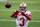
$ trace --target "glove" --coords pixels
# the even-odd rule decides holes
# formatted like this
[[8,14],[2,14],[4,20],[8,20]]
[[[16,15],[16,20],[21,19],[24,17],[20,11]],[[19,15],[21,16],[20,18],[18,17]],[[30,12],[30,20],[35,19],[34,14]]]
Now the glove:
[[17,17],[17,15],[19,12],[17,9],[15,13],[14,11],[11,16],[12,17]]
[[19,12],[17,9],[15,14],[18,14]]

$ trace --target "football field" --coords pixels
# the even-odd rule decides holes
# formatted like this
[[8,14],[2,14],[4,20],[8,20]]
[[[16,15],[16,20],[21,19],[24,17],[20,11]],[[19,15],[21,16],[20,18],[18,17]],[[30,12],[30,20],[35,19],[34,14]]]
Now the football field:
[[[0,27],[16,27],[16,20],[15,22],[16,19],[15,18],[11,18],[10,16],[14,11],[19,10],[19,7],[20,3],[24,2],[28,4],[28,8],[27,11],[31,11],[32,13],[32,20],[29,22],[28,27],[40,27],[40,0],[7,0],[5,2],[5,0],[4,1],[0,1]],[[8,1],[9,2],[10,2],[12,6],[10,7],[12,8],[7,9],[9,8],[5,8],[5,3]]]

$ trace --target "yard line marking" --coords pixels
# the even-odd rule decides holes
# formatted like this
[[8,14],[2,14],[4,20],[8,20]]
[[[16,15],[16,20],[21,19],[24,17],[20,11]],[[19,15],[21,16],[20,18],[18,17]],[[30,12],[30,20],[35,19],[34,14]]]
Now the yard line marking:
[[[17,11],[14,9],[0,9],[0,11]],[[40,10],[27,10],[30,11],[40,12]]]
[[0,21],[15,21],[17,20],[12,20],[4,19],[0,19]]
[[[8,2],[15,3],[20,3],[24,2],[29,3],[40,3],[40,1],[9,1]],[[6,2],[8,1],[1,1],[0,2]]]
[[0,9],[0,11],[15,11],[17,10],[11,9]]
[[31,22],[40,22],[40,21],[36,21],[38,20],[34,21],[36,20],[32,21],[28,21]]
[[[12,20],[4,19],[0,19],[0,21],[15,21],[17,20]],[[30,20],[32,21],[28,21],[31,22],[40,22],[40,20]]]

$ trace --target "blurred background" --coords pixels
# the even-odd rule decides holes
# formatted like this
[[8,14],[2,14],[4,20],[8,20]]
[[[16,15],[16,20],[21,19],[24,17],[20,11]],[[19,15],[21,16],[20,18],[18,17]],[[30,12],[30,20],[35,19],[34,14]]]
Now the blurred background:
[[[15,20],[17,20],[15,18],[11,18],[10,16],[14,11],[19,10],[19,7],[20,3],[24,2],[27,3],[28,7],[28,9],[27,10],[32,12],[32,20],[29,22],[28,27],[40,27],[40,0],[0,0],[0,27],[16,27],[16,24]],[[6,8],[5,5],[6,2],[10,2],[11,4],[11,8]]]

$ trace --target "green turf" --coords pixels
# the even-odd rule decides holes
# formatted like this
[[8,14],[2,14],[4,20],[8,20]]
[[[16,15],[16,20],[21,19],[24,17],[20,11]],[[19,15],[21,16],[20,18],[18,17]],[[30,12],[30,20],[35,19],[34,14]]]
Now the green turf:
[[[30,10],[32,13],[32,20],[35,20],[33,21],[38,20],[40,21],[40,11],[31,11],[34,10],[40,10],[40,0],[8,0],[6,1],[10,1],[11,5],[12,5],[11,8],[8,9],[9,8],[5,8],[5,3],[7,2],[0,2],[0,13],[0,19],[10,20],[15,20],[15,18],[11,18],[10,15],[15,11],[10,11],[10,9],[16,10],[20,10],[19,9],[20,2],[24,2],[28,4],[28,10]],[[12,21],[2,21],[0,20],[0,27],[16,27],[16,22]],[[40,27],[40,22],[29,22],[28,27]],[[2,11],[1,9],[4,9],[5,11]],[[31,3],[34,2],[36,3]],[[7,11],[5,10],[9,10]],[[11,1],[12,1],[12,2],[11,3]],[[14,3],[13,4],[13,2],[14,2]],[[18,3],[15,3],[16,2]],[[28,3],[28,2],[29,2],[30,3]]]
[[[16,22],[12,21],[0,21],[0,27],[16,27]],[[40,27],[40,22],[30,22],[28,25],[28,27]]]
[[[28,5],[28,9],[35,10],[40,10],[40,3],[27,3]],[[21,3],[11,3],[12,7],[11,5],[11,8],[8,9],[14,9],[18,10],[19,8],[19,4]],[[0,9],[7,9],[9,8],[5,8],[5,3],[4,2],[0,2]]]
[[6,0],[9,1],[40,1],[40,0]]
[[[0,19],[13,19],[9,16],[14,12],[12,11],[0,11]],[[40,12],[36,12],[35,10],[35,12],[31,11],[32,13],[32,20],[40,20]]]
[[0,27],[16,27],[16,22],[10,21],[0,21]]
[[28,27],[40,27],[40,22],[30,22],[28,25]]
[[14,19],[16,18],[12,18],[10,17],[13,12],[9,11],[0,11],[0,19]]

